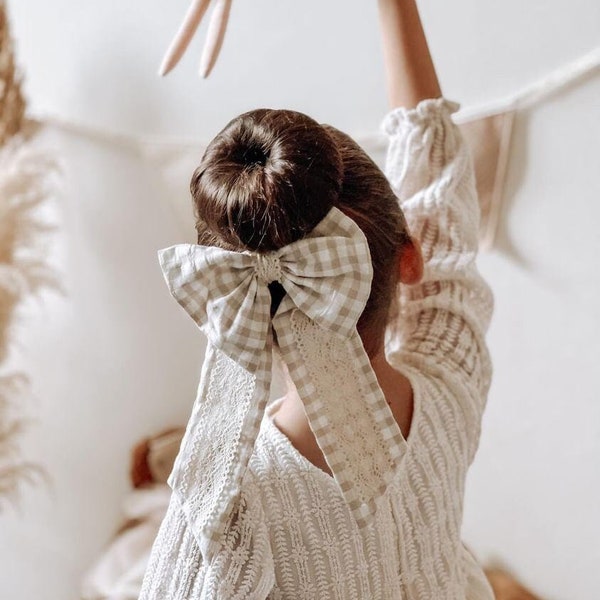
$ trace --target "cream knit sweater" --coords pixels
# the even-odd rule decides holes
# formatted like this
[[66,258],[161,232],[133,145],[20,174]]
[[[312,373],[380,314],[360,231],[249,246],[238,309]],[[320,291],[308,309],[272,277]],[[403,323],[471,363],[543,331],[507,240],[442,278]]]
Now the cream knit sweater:
[[389,361],[412,382],[415,406],[404,467],[379,504],[373,524],[359,531],[334,479],[304,458],[272,421],[273,404],[265,415],[235,517],[227,533],[228,552],[205,565],[174,496],[153,547],[140,600],[244,599],[317,600],[491,600],[494,596],[480,567],[460,540],[465,478],[479,443],[480,427],[491,376],[491,366],[484,336],[492,311],[492,295],[475,266],[479,215],[471,159],[460,133],[450,116],[459,106],[443,98],[423,100],[415,109],[394,108],[381,124],[390,139],[385,172],[399,198],[412,233],[421,241],[425,260],[425,279],[417,286],[399,286],[399,318],[387,328],[386,351]]

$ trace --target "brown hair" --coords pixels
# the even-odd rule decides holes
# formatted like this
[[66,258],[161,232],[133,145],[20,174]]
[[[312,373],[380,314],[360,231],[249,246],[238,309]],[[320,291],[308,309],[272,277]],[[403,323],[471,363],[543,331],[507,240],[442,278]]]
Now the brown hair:
[[[243,114],[234,119],[211,141],[191,179],[191,188],[199,244],[216,246],[231,250],[250,250],[260,252],[274,250],[303,237],[335,206],[354,220],[364,233],[369,244],[374,274],[370,295],[357,327],[368,355],[372,358],[380,346],[390,314],[397,282],[396,255],[408,238],[405,220],[395,195],[383,173],[351,137],[328,125],[320,125],[305,114],[289,110],[258,109]],[[286,291],[275,282],[271,284],[272,314]]]

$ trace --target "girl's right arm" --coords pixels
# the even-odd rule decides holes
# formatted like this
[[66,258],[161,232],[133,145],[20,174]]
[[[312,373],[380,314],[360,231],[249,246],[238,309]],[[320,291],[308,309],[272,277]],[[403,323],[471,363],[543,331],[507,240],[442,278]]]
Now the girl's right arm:
[[473,434],[471,452],[477,447],[479,424],[491,379],[491,364],[484,336],[491,317],[493,302],[489,287],[479,274],[475,263],[478,247],[479,208],[470,154],[460,131],[450,117],[459,105],[442,97],[414,0],[379,0],[388,89],[392,109],[385,118],[381,127],[390,138],[385,171],[403,209],[411,235],[421,243],[424,262],[424,275],[420,284],[409,286],[400,284],[398,293],[399,315],[390,325],[385,352],[395,362],[409,366],[435,379],[449,391],[449,395],[470,408],[467,429]]
[[406,108],[415,107],[422,99],[435,98],[441,95],[440,86],[428,46],[415,0],[378,0],[380,24],[383,43],[384,59],[389,100],[391,108],[402,106]]

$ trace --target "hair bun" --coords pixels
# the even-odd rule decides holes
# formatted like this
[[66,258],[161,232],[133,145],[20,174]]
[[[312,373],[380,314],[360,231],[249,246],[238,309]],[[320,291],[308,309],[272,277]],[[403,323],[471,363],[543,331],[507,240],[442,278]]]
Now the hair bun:
[[242,165],[243,164],[250,167],[265,167],[267,164],[270,157],[270,150],[262,146],[262,144],[251,141],[246,147],[241,146],[240,149]]
[[319,222],[336,202],[340,193],[343,175],[343,165],[340,152],[332,136],[318,123],[303,113],[287,110],[258,109],[241,115],[229,123],[209,144],[199,166],[194,172],[190,186],[194,202],[198,232],[208,229],[228,247],[261,251],[274,250],[303,237]]

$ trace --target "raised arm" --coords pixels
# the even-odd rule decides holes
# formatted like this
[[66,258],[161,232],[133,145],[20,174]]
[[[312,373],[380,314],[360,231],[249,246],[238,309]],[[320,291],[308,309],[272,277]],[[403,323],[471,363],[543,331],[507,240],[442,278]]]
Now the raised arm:
[[422,99],[435,98],[441,95],[440,87],[428,46],[415,0],[378,0],[388,95],[391,108],[402,106],[408,108],[415,107]]
[[411,235],[421,243],[425,271],[419,284],[410,286],[400,284],[398,295],[399,313],[388,329],[386,352],[392,363],[411,367],[433,379],[446,389],[446,396],[463,405],[469,422],[464,426],[471,439],[470,450],[474,452],[478,439],[479,424],[491,378],[491,367],[485,337],[492,310],[492,297],[489,287],[479,274],[475,263],[478,247],[479,209],[470,154],[460,131],[450,117],[459,105],[442,97],[414,0],[379,0],[389,96],[392,108],[381,125],[390,138],[385,171],[403,209]]

